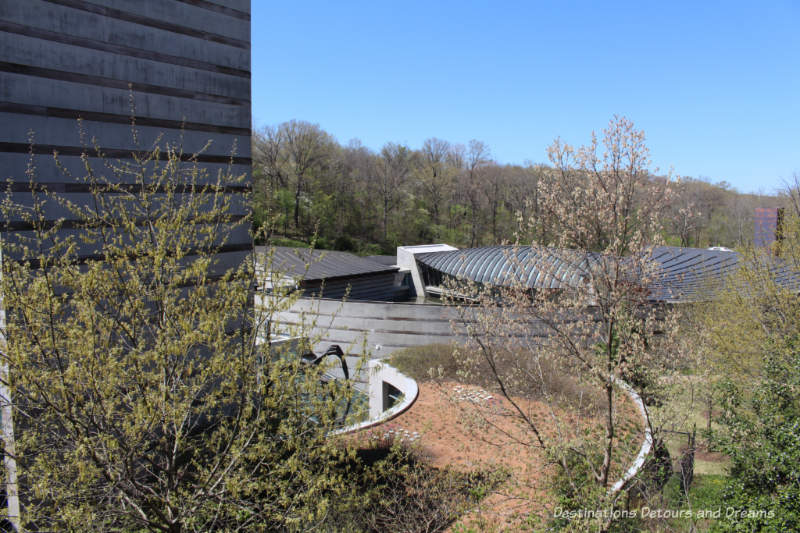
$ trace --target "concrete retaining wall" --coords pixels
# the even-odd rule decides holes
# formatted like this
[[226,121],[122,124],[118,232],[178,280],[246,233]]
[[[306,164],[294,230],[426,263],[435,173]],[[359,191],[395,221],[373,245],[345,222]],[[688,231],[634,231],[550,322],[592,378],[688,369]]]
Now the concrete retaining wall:
[[[314,347],[315,351],[326,348],[331,344],[339,344],[346,354],[367,354],[374,358],[384,358],[396,350],[407,347],[450,342],[456,338],[451,329],[450,320],[456,318],[455,310],[442,305],[381,302],[344,302],[333,300],[301,298],[289,311],[276,315],[275,320],[278,329],[305,324],[310,330],[308,337],[319,339]],[[258,296],[255,302],[261,302]]]
[[[339,344],[345,353],[356,355],[366,354],[373,358],[384,358],[399,349],[432,344],[444,344],[465,339],[465,335],[458,330],[463,326],[455,308],[437,304],[341,301],[309,298],[300,298],[289,311],[276,314],[274,321],[278,331],[295,328],[292,334],[297,334],[298,328],[305,326],[306,336],[316,340],[314,351],[323,351],[331,344]],[[526,335],[546,335],[546,328],[532,320]],[[261,301],[257,295],[256,304]],[[455,332],[452,324],[455,320]]]

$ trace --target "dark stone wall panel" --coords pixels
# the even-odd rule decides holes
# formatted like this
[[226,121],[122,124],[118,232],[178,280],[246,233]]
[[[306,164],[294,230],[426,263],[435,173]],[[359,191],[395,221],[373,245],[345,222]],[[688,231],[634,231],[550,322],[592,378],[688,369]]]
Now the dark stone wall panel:
[[[140,149],[147,149],[162,131],[169,142],[182,138],[187,155],[212,140],[210,148],[197,159],[210,175],[203,180],[213,183],[219,170],[248,176],[243,184],[225,190],[234,201],[235,231],[216,258],[219,270],[240,265],[251,251],[249,228],[242,225],[250,182],[250,0],[29,0],[0,2],[0,125],[0,180],[13,179],[13,184],[0,184],[2,190],[12,189],[15,201],[27,206],[32,201],[28,189],[29,132],[34,131],[35,182],[78,203],[88,202],[90,197],[79,178],[86,173],[79,156],[94,136],[107,156],[106,162],[94,156],[87,159],[95,172],[112,180],[130,184],[135,177],[114,175],[105,165],[131,159],[131,151],[137,148],[131,137],[131,82]],[[7,242],[31,229],[18,219],[3,231]],[[61,207],[48,205],[46,215],[51,221],[64,216],[70,226],[70,216]],[[67,172],[61,172],[51,157],[55,149]],[[76,118],[83,117],[86,139],[81,139]],[[77,231],[73,225],[64,229],[64,236]],[[92,259],[90,245],[80,253]],[[187,173],[192,162],[182,164]]]
[[[71,156],[59,155],[58,160],[67,174],[65,174],[57,165],[52,155],[35,155],[32,162],[36,170],[36,182],[41,183],[59,184],[72,183],[83,183],[79,178],[86,175],[84,163],[78,156]],[[0,168],[0,190],[5,190],[8,179],[23,184],[28,182],[26,172],[31,159],[27,153],[3,153]],[[99,176],[104,176],[110,183],[135,183],[135,177],[127,174],[115,174],[106,165],[121,165],[128,162],[111,158],[105,161],[95,157],[88,157],[88,163]],[[216,183],[217,172],[230,173],[234,176],[239,176],[250,172],[250,165],[229,165],[222,163],[204,163],[201,168],[205,170],[205,179],[198,179],[197,183]],[[184,168],[187,175],[194,172],[192,163],[185,163]],[[146,168],[147,172],[154,165],[150,164]],[[91,154],[95,152],[90,149],[88,153]]]
[[0,71],[24,73],[29,75],[74,81],[127,90],[129,83],[134,83],[134,92],[145,92],[159,90],[164,94],[183,95],[187,98],[196,99],[200,96],[208,100],[241,105],[250,100],[250,80],[242,77],[176,65],[166,68],[157,61],[120,55],[11,33],[0,33],[0,47],[3,51]]
[[[41,0],[27,0],[23,2],[3,2],[0,6],[0,19],[29,28],[42,30],[76,38],[102,42],[140,50],[172,55],[245,71],[249,71],[250,63],[250,55],[249,50],[196,37],[117,19]],[[209,32],[220,24],[213,24],[208,28]],[[155,2],[141,2],[142,7]],[[21,28],[20,33],[25,35],[25,30]],[[245,39],[249,41],[249,34]]]
[[161,138],[161,146],[168,142],[171,146],[182,146],[185,153],[195,153],[207,146],[203,153],[226,156],[250,157],[250,136],[222,134],[199,131],[169,129],[136,125],[137,139],[138,144],[134,144],[129,118],[120,115],[121,128],[109,128],[109,123],[85,120],[80,123],[75,119],[46,117],[0,112],[0,124],[5,124],[0,130],[0,142],[15,142],[33,132],[36,142],[41,144],[73,146],[81,144],[81,128],[86,139],[96,138],[106,148],[141,150],[151,148],[157,140]]
[[[20,104],[73,110],[85,112],[105,113],[130,117],[132,113],[130,91],[100,87],[77,83],[35,77],[18,74],[0,72],[0,102],[7,104]],[[133,100],[136,117],[170,120],[177,124],[184,120],[196,124],[245,128],[250,129],[250,105],[230,105],[207,102],[195,102],[182,98],[177,98],[154,94],[134,94]]]

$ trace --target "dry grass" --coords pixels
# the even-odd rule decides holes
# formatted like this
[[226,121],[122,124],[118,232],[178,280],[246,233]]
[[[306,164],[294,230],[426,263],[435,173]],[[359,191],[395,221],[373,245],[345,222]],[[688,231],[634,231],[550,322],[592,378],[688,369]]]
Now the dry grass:
[[[395,352],[390,359],[390,364],[419,382],[435,380],[456,381],[463,384],[473,385],[499,394],[499,389],[496,375],[485,361],[478,359],[476,364],[471,364],[467,373],[464,364],[458,359],[456,346],[444,344],[433,344],[425,346],[409,348]],[[580,381],[563,367],[550,360],[541,359],[540,363],[541,377],[532,378],[522,381],[512,378],[504,379],[508,391],[511,395],[525,398],[529,400],[540,400],[544,398],[543,385],[546,384],[547,391],[559,406],[566,408],[578,409],[583,415],[592,416],[598,412],[602,399],[598,390]],[[497,369],[499,376],[507,376],[518,370],[519,361],[515,358],[516,354],[500,354],[496,360],[498,364]]]

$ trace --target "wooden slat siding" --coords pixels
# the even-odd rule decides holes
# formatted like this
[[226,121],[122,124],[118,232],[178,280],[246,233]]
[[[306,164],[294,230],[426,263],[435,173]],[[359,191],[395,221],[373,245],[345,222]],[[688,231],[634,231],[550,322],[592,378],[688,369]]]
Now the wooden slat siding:
[[179,2],[185,3],[190,5],[199,7],[220,13],[226,14],[232,17],[240,18],[242,20],[250,21],[251,19],[249,10],[250,0],[240,0],[236,2],[226,2],[235,6],[235,8],[224,5],[220,5],[220,2],[214,2],[206,0],[176,0]]
[[[66,229],[82,227],[83,223],[70,209],[46,193],[26,191],[28,192],[4,192],[3,196],[8,195],[9,199],[19,206],[31,210],[37,201],[42,213],[46,218],[45,224],[50,228],[56,220]],[[231,201],[230,210],[223,216],[215,218],[220,221],[228,220],[234,223],[239,223],[249,215],[249,207],[244,196],[239,194],[221,193],[229,197]],[[92,205],[93,197],[91,193],[81,192],[65,192],[57,194],[63,199],[69,201],[76,205]],[[27,220],[0,220],[1,227],[13,226],[13,231],[25,231],[29,229]],[[198,195],[198,212],[209,208],[217,197],[209,194]],[[115,202],[119,205],[132,205],[135,200],[116,194]],[[157,192],[151,195],[154,204],[164,201],[165,195]],[[174,201],[179,202],[183,199],[189,199],[189,193],[177,193]],[[108,198],[116,193],[102,193]]]
[[209,16],[213,17],[215,14],[198,2],[176,0],[152,3],[144,3],[139,0],[87,0],[87,1],[123,11],[136,13],[150,18],[162,20],[205,31],[209,31],[243,40],[250,34],[250,0],[242,0],[243,10],[237,10],[237,3],[229,0],[224,0],[220,2],[205,2],[207,6],[216,6],[215,12],[227,15],[217,19],[225,22],[209,29],[206,21]]
[[146,93],[136,94],[126,90],[105,88],[59,80],[46,79],[11,73],[1,73],[4,87],[2,101],[6,103],[37,107],[56,111],[60,109],[71,109],[85,113],[95,113],[108,115],[135,116],[143,120],[173,121],[167,127],[180,128],[183,122],[200,125],[246,129],[242,124],[249,124],[250,116],[246,110],[250,107],[199,101]]
[[[191,152],[211,140],[213,145],[195,161],[210,174],[203,181],[214,182],[220,169],[249,176],[243,184],[227,188],[224,193],[233,195],[236,225],[247,210],[242,200],[250,188],[250,50],[249,3],[236,0],[195,1],[163,0],[30,0],[0,3],[0,49],[5,50],[0,65],[0,119],[6,127],[0,133],[0,187],[10,188],[21,202],[31,201],[25,171],[32,151],[37,170],[37,182],[74,200],[88,199],[87,186],[75,177],[86,175],[80,155],[88,152],[88,161],[98,175],[128,184],[131,176],[115,176],[105,165],[131,160],[135,147],[131,136],[129,83],[133,90],[139,145],[146,148],[161,131],[170,142],[182,138],[187,161]],[[237,227],[217,254],[217,271],[238,266],[250,256],[252,247],[247,227]],[[95,137],[108,161],[96,158],[94,149],[84,150],[75,118],[81,117],[88,138]],[[13,231],[4,233],[7,239],[30,230],[22,221],[11,221]],[[73,177],[62,173],[51,158],[54,150]],[[55,206],[47,211],[50,224],[65,214]],[[81,259],[87,261],[98,257],[89,248],[80,250]],[[32,149],[28,137],[28,129],[36,130]],[[67,222],[64,235],[78,231]],[[185,162],[186,172],[195,163]]]
[[8,33],[31,37],[79,47],[114,53],[124,56],[137,57],[171,65],[183,66],[227,74],[247,78],[251,77],[248,70],[218,65],[210,62],[147,50],[137,49],[132,47],[124,46],[93,39],[81,38],[56,32],[27,27],[13,22],[1,21],[0,26],[0,31]]
[[[109,129],[106,122],[83,120],[79,126],[77,119],[61,118],[24,114],[25,106],[14,113],[5,112],[5,108],[14,109],[14,104],[0,104],[0,124],[5,124],[0,130],[0,143],[10,143],[14,151],[21,150],[25,153],[29,151],[30,144],[13,142],[27,136],[30,131],[35,132],[34,144],[38,152],[53,153],[46,147],[57,147],[61,140],[72,136],[79,137],[81,130],[86,139],[97,138],[107,153],[119,154],[122,150],[126,159],[132,153],[141,153],[158,142],[163,151],[167,145],[182,151],[186,160],[194,154],[208,162],[214,161],[224,163],[230,162],[232,155],[238,163],[250,164],[250,134],[241,132],[237,134],[218,133],[210,143],[209,132],[162,128],[140,124],[137,120],[136,128],[137,138],[135,144],[132,136],[130,122],[120,119],[113,122],[125,127]],[[58,152],[62,154],[80,155],[84,148],[72,146]],[[87,155],[97,154],[94,146],[86,146]],[[79,154],[74,153],[75,148],[80,148]]]
[[224,44],[243,49],[250,49],[250,41],[225,36],[205,29],[197,29],[156,18],[152,18],[136,13],[113,8],[82,0],[43,0],[48,3],[55,4],[104,16],[104,17],[139,24],[152,28],[156,28],[172,33],[182,34],[209,41]]
[[168,187],[160,186],[155,189],[135,183],[106,183],[95,185],[88,184],[84,182],[75,183],[69,182],[41,182],[36,183],[24,182],[16,182],[12,180],[3,181],[1,191],[13,193],[43,193],[50,192],[67,194],[90,193],[94,191],[105,192],[111,194],[139,194],[143,190],[150,190],[155,194],[165,194],[169,191],[178,194],[190,194],[194,188],[196,194],[239,193],[243,194],[249,192],[250,188],[245,185],[228,185],[217,187],[212,184],[200,185],[194,185],[188,182],[184,185],[175,187]]
[[[55,153],[62,155],[79,156],[88,151],[97,153],[94,149],[90,149],[80,146],[30,144],[23,142],[18,143],[6,142],[0,142],[0,152],[23,154],[33,153],[40,155],[44,154],[51,155]],[[222,155],[216,155],[202,154],[195,156],[191,154],[184,154],[183,161],[194,159],[201,163],[209,162],[214,163],[225,163],[230,161],[234,164],[250,164],[252,160],[248,157],[233,157]],[[101,146],[98,152],[110,160],[123,159],[131,159],[131,155],[134,151],[129,149],[112,148]],[[146,151],[135,151],[139,156],[145,155]],[[160,160],[166,160],[166,155],[162,152]]]
[[[217,279],[229,271],[237,268],[250,257],[252,252],[247,243],[242,244],[233,244],[220,247],[215,251],[214,258],[214,262],[208,267],[207,276],[210,279]],[[79,265],[102,260],[102,256],[94,253],[80,254],[74,258],[74,263]],[[183,258],[184,264],[188,264],[194,259],[198,257],[202,250],[190,250],[191,253]],[[37,259],[30,262],[31,268],[36,269],[41,268],[41,264]],[[4,255],[7,259],[15,259],[12,254]],[[208,249],[202,252],[208,253]]]
[[[174,64],[165,70],[162,63],[151,59],[117,54],[113,52],[98,50],[12,33],[0,33],[0,42],[4,51],[2,60],[10,64],[24,66],[31,70],[22,73],[44,77],[51,77],[48,70],[95,77],[90,84],[101,86],[115,82],[117,88],[128,89],[128,83],[132,83],[135,89],[144,87],[141,92],[173,90],[186,91],[175,96],[189,97],[185,92],[198,94],[195,99],[207,94],[234,99],[234,104],[243,99],[243,88],[250,85],[250,78]],[[10,70],[23,67],[15,66],[4,68]],[[118,85],[119,81],[126,83],[123,87]]]

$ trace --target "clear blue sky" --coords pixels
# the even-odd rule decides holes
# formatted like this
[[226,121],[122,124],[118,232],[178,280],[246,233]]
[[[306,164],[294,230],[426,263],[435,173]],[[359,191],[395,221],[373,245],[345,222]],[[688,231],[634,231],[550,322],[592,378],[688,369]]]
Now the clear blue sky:
[[256,128],[293,119],[317,123],[343,143],[355,137],[374,150],[390,140],[418,148],[428,136],[464,143],[473,138],[487,142],[499,163],[546,162],[546,148],[557,135],[574,145],[587,142],[592,130],[601,131],[613,113],[625,115],[646,132],[655,165],[680,175],[727,181],[742,191],[772,192],[800,169],[800,1],[778,0],[739,2],[682,1],[636,2],[508,1],[298,1],[282,2],[252,0],[253,121]]

